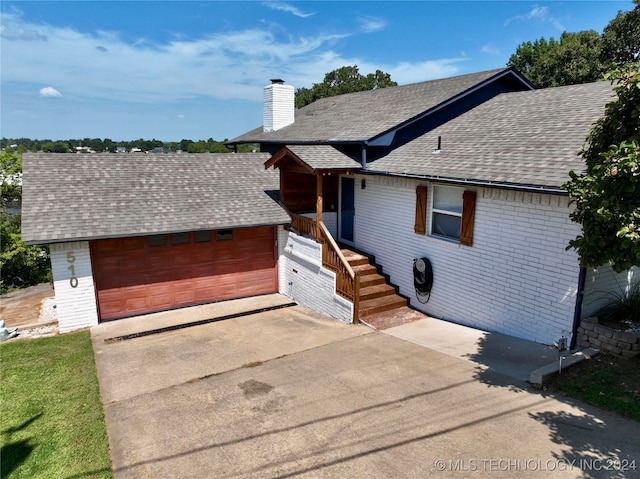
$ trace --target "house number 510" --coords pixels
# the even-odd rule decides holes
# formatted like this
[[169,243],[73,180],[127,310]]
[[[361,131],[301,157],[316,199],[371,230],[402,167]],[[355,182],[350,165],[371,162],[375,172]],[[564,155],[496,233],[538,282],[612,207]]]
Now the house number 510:
[[67,260],[69,264],[68,269],[71,273],[70,282],[70,286],[75,289],[78,285],[78,279],[76,275],[74,262],[76,261],[75,255],[74,255],[73,251],[68,251],[67,254]]

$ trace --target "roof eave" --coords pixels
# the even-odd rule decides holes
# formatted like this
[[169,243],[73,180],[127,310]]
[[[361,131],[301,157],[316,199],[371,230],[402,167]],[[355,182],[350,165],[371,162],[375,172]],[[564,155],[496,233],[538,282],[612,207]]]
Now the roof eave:
[[473,186],[531,192],[535,192],[565,196],[569,193],[560,186],[541,185],[501,181],[450,177],[435,175],[425,175],[406,173],[378,171],[372,171],[370,170],[365,173],[374,176],[388,176],[426,180],[436,182],[460,185],[473,185]]
[[[186,230],[167,230],[165,231],[125,234],[119,233],[100,235],[90,235],[74,237],[60,238],[46,238],[34,240],[27,240],[23,241],[25,245],[44,245],[89,241],[112,239],[140,237],[157,235],[183,233]],[[281,220],[264,223],[256,223],[237,225],[222,226],[214,228],[188,229],[189,232],[196,231],[213,231],[225,229],[241,229],[274,226],[280,226],[289,224],[291,220]]]

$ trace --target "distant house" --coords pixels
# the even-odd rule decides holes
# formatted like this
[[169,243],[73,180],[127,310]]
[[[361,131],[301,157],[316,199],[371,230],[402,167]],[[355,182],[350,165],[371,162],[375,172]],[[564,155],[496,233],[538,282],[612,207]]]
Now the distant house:
[[83,146],[76,146],[75,149],[77,153],[95,153],[95,152],[91,147]]
[[259,143],[262,153],[247,154],[163,155],[24,155],[23,238],[27,243],[50,243],[61,330],[65,331],[112,319],[193,304],[278,291],[303,305],[347,322],[360,320],[375,326],[381,321],[400,319],[415,310],[439,318],[544,343],[553,343],[563,336],[573,339],[580,320],[595,310],[602,293],[630,283],[638,274],[636,269],[617,276],[608,268],[580,269],[576,253],[565,246],[580,230],[569,218],[569,198],[561,186],[570,171],[584,168],[578,152],[592,122],[602,115],[613,94],[611,84],[601,83],[537,90],[514,69],[502,69],[322,99],[295,111],[293,87],[279,80],[265,87],[263,125],[228,142],[229,146]]

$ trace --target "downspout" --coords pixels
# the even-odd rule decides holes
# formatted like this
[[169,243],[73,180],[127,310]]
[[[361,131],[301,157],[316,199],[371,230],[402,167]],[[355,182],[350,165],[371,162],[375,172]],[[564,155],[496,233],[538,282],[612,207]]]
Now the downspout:
[[365,140],[362,144],[361,161],[362,169],[366,171],[367,165],[367,148],[368,142],[366,141]]
[[569,347],[570,350],[574,350],[576,346],[577,340],[577,332],[581,322],[582,308],[583,299],[585,287],[587,270],[585,267],[581,267],[579,273],[578,286],[576,298],[576,306],[575,306],[571,341]]

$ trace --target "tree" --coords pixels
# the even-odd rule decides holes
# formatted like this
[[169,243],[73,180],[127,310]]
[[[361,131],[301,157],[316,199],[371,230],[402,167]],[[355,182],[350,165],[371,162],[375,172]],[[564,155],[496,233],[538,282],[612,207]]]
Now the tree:
[[0,281],[0,294],[13,289],[23,288],[51,280],[49,249],[45,246],[36,245],[26,246],[21,240],[21,215],[9,216],[3,210],[0,214],[0,267],[2,274]]
[[295,95],[295,107],[300,108],[313,102],[319,99],[349,93],[370,90],[392,86],[397,86],[396,82],[392,81],[390,75],[379,70],[364,76],[360,74],[358,66],[345,66],[325,74],[324,81],[318,84],[314,84],[310,89],[306,88],[299,88]]
[[59,141],[54,143],[52,142],[47,142],[42,144],[42,149],[44,152],[55,153],[69,153],[69,144],[65,142]]
[[5,152],[0,152],[1,194],[0,219],[0,269],[2,273],[0,280],[0,294],[12,289],[30,286],[49,280],[50,274],[49,252],[47,247],[38,245],[26,246],[21,239],[21,216],[9,214],[9,208],[20,204],[21,196],[21,184],[22,162],[21,155],[14,153]]
[[632,11],[618,12],[617,16],[608,23],[601,35],[591,29],[574,33],[563,32],[558,42],[553,37],[547,42],[544,38],[520,44],[507,63],[521,72],[537,87],[542,88],[599,81],[604,78],[604,73],[615,68],[640,60],[640,0],[632,0],[636,6]]
[[582,233],[569,242],[567,249],[576,248],[582,267],[597,267],[611,262],[615,272],[622,272],[633,266],[640,266],[640,69],[637,64],[617,69],[607,76],[613,83],[617,98],[607,105],[604,116],[594,124],[581,153],[586,165],[586,171],[580,174],[570,171],[570,180],[562,186],[568,191],[575,208],[569,217],[582,226]]
[[22,159],[20,154],[7,151],[2,151],[0,154],[0,204],[1,211],[6,212],[7,208],[19,203],[21,199],[21,187],[22,165]]
[[203,141],[199,141],[195,143],[190,143],[187,148],[187,152],[190,153],[204,153],[207,151],[206,147],[206,143]]
[[602,39],[602,46],[601,59],[604,63],[608,63],[613,67],[618,67],[626,64],[640,61],[640,0],[632,0],[636,6],[633,10],[626,12],[618,12],[617,16],[604,28]]
[[563,32],[558,42],[553,37],[547,42],[544,38],[531,42],[526,42],[518,46],[515,53],[510,57],[507,65],[515,68],[526,76],[536,87],[543,88],[591,82],[601,80],[606,72],[606,65],[601,60],[601,52],[602,40],[600,35],[592,29],[575,33]]

